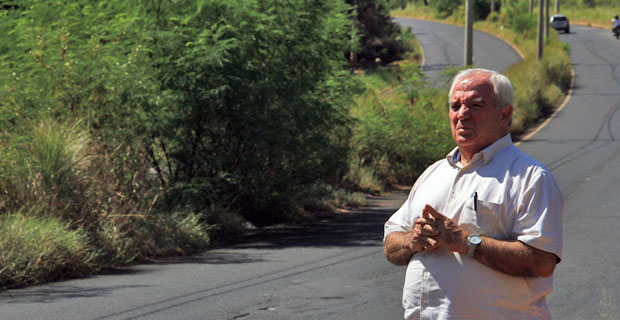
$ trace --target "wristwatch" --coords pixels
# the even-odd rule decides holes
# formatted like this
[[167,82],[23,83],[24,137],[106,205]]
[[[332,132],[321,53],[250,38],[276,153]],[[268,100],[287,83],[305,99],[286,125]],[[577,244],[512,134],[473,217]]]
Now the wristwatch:
[[474,252],[477,247],[481,242],[482,240],[479,234],[473,234],[468,237],[468,249],[467,256],[471,258],[473,258],[474,254]]

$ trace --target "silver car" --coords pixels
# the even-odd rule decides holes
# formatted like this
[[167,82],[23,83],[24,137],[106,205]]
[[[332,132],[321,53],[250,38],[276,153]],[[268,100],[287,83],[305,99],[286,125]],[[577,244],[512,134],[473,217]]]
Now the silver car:
[[553,28],[557,30],[564,30],[566,34],[567,33],[570,33],[570,27],[569,20],[565,15],[561,14],[554,14],[556,15],[552,15],[550,19],[550,23]]

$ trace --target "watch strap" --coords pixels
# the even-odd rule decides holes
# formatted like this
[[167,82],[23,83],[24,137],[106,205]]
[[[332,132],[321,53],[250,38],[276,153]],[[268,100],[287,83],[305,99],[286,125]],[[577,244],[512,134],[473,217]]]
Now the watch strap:
[[473,234],[468,237],[468,247],[467,256],[471,258],[473,258],[475,251],[475,250],[480,243],[481,243],[481,239],[479,234]]
[[467,256],[471,258],[473,258],[475,250],[477,246],[475,245],[469,244],[468,247]]

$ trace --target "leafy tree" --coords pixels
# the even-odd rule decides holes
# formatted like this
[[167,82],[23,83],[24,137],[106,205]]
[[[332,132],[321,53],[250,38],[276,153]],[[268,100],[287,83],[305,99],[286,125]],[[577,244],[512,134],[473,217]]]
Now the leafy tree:
[[460,0],[444,0],[440,1],[432,1],[430,2],[431,6],[435,8],[436,14],[439,18],[446,18],[448,17],[461,5],[462,1]]
[[186,1],[166,10],[169,15],[158,24],[161,30],[154,39],[157,44],[155,59],[164,93],[175,107],[163,114],[157,122],[162,124],[152,132],[163,148],[152,154],[155,160],[169,170],[164,179],[175,186],[168,199],[201,207],[218,201],[232,204],[256,224],[281,219],[295,208],[297,200],[303,200],[304,190],[316,183],[337,183],[346,170],[346,140],[338,130],[346,130],[346,107],[350,77],[343,67],[342,49],[348,41],[346,30],[351,27],[344,5],[326,0],[300,1],[205,0],[197,2]]
[[[347,107],[354,82],[345,68],[343,49],[350,46],[350,34],[354,27],[344,3],[322,0],[260,1],[256,0],[106,1],[82,0],[53,2],[46,0],[16,2],[20,10],[1,11],[0,27],[8,32],[0,41],[0,123],[4,130],[19,132],[50,116],[60,122],[81,119],[94,137],[104,144],[103,152],[116,157],[118,179],[131,187],[145,157],[150,162],[164,191],[163,204],[187,207],[192,210],[206,210],[216,203],[224,203],[258,223],[281,219],[295,208],[307,189],[322,183],[337,183],[346,170],[348,131]],[[120,165],[135,162],[135,168]]]
[[358,24],[361,47],[355,58],[351,57],[354,62],[362,64],[387,63],[402,59],[405,53],[412,50],[403,38],[403,34],[399,26],[392,21],[389,15],[389,6],[387,1],[383,0],[346,0],[346,3],[353,7],[355,11],[354,15],[354,19]]

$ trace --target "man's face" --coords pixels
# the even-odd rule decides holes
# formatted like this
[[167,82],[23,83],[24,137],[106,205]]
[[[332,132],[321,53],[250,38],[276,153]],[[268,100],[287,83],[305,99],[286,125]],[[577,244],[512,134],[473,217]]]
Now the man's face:
[[490,74],[480,72],[476,72],[465,77],[454,87],[452,95],[450,98],[450,107],[449,116],[453,138],[462,152],[471,152],[470,156],[480,151],[488,146],[503,136],[508,132],[509,121],[512,114],[512,106],[507,106],[500,108],[496,108],[495,104],[493,86],[489,79]]

